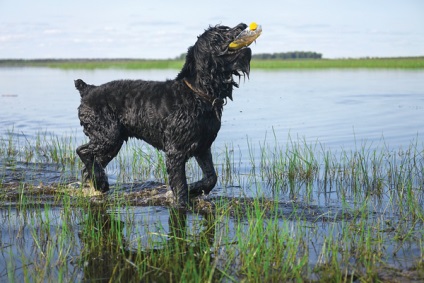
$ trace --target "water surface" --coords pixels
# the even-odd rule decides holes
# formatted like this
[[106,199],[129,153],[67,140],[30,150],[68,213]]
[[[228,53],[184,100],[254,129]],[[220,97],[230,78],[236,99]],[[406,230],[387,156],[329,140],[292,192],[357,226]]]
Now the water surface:
[[[421,151],[402,155],[400,150],[410,148],[411,141],[419,145],[415,149],[422,150],[424,102],[424,71],[384,70],[324,70],[266,71],[252,70],[250,80],[242,81],[233,94],[234,101],[228,101],[223,114],[222,127],[213,149],[219,154],[229,147],[232,152],[236,176],[229,182],[219,181],[209,198],[212,202],[220,197],[235,198],[240,202],[258,194],[273,198],[278,205],[279,226],[303,227],[309,236],[306,245],[310,251],[309,264],[312,268],[320,259],[320,251],[328,237],[340,237],[346,223],[353,226],[362,216],[352,219],[364,199],[369,214],[365,215],[369,228],[376,224],[391,228],[390,223],[402,223],[410,236],[403,242],[395,241],[392,230],[371,232],[384,233],[384,261],[401,269],[412,267],[422,255],[422,222],[412,221],[401,216],[404,209],[402,200],[396,203],[396,198],[403,194],[403,189],[398,193],[397,187],[392,187],[393,181],[384,183],[381,193],[361,191],[370,188],[355,182],[336,170],[334,181],[341,187],[335,190],[319,175],[317,180],[302,181],[291,184],[285,180],[281,184],[271,185],[259,176],[247,175],[253,167],[251,158],[260,163],[260,148],[277,143],[284,146],[292,141],[304,140],[303,147],[313,143],[321,153],[323,148],[336,152],[340,150],[347,152],[366,146],[365,154],[373,152],[369,148],[384,148],[384,164],[379,164],[382,178],[391,179],[390,169],[411,170],[410,184],[418,206],[423,205],[422,170],[415,170],[423,163]],[[72,80],[80,78],[91,84],[100,84],[116,79],[137,79],[156,80],[173,79],[178,72],[174,70],[130,71],[124,70],[68,71],[43,68],[0,68],[0,138],[7,139],[13,133],[20,142],[33,144],[39,134],[56,137],[73,136],[79,145],[85,139],[76,114],[80,98]],[[105,275],[98,265],[103,263],[103,259],[87,255],[87,261],[77,265],[84,242],[81,232],[87,212],[77,209],[71,213],[72,222],[65,216],[64,207],[53,202],[53,197],[43,196],[37,202],[34,209],[30,207],[21,213],[19,194],[11,202],[0,205],[0,282],[12,277],[18,281],[27,277],[21,270],[39,261],[35,246],[39,245],[36,235],[47,225],[49,233],[43,245],[56,238],[61,239],[64,225],[72,225],[71,242],[66,242],[69,254],[65,263],[68,281],[81,281],[95,269],[99,279]],[[124,207],[101,215],[123,223],[122,237],[140,246],[128,246],[128,251],[151,248],[148,235],[157,235],[158,239],[169,234],[172,228],[168,206],[145,206],[129,203]],[[35,186],[57,182],[66,184],[78,176],[76,165],[71,171],[51,163],[0,160],[0,180],[5,183],[12,183],[17,180]],[[118,158],[107,167],[111,183],[120,186],[118,179],[124,174],[134,181],[131,164],[120,164]],[[228,234],[229,239],[234,238],[240,226],[247,235],[250,222],[228,217],[229,229],[219,228],[212,230],[213,235]],[[187,229],[205,222],[204,216],[187,211]],[[147,148],[132,142],[121,151],[123,155],[136,155]],[[401,162],[413,155],[415,164],[403,167]],[[55,259],[59,258],[60,250],[56,245],[51,256]],[[53,269],[51,278],[57,278],[59,271]],[[5,185],[4,197],[12,195]],[[400,156],[390,157],[391,152],[398,152]],[[400,167],[390,163],[400,162]],[[215,164],[222,171],[221,164]],[[371,173],[365,169],[364,175]],[[26,201],[31,204],[31,196]]]
[[[229,101],[224,110],[222,127],[215,144],[219,147],[230,143],[245,150],[248,141],[253,143],[277,140],[284,143],[290,137],[304,139],[311,142],[318,141],[329,147],[349,149],[362,142],[379,143],[384,137],[384,142],[395,148],[408,145],[412,139],[420,138],[424,130],[422,119],[424,115],[424,71],[386,70],[320,70],[268,71],[252,70],[250,80],[241,81],[240,87],[233,92],[234,101]],[[136,79],[157,80],[172,79],[177,75],[177,70],[142,70],[138,71],[116,70],[72,70],[68,71],[43,68],[0,68],[0,128],[2,133],[13,128],[16,134],[24,134],[30,139],[39,131],[56,135],[71,134],[83,138],[77,115],[77,108],[79,104],[79,95],[73,84],[74,79],[80,78],[91,84],[100,84],[116,79]]]

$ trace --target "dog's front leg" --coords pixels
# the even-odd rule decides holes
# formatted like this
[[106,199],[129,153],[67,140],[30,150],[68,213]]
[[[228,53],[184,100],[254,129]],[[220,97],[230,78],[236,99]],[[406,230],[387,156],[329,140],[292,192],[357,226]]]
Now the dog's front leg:
[[189,188],[189,193],[190,197],[197,196],[203,194],[208,194],[213,189],[216,184],[217,180],[217,175],[215,171],[210,148],[207,151],[195,157],[203,173],[203,177],[201,180],[191,184],[187,187]]
[[186,159],[180,154],[166,153],[166,163],[167,171],[169,178],[169,183],[174,195],[175,201],[178,206],[185,206],[188,201],[188,189],[186,177],[185,168]]

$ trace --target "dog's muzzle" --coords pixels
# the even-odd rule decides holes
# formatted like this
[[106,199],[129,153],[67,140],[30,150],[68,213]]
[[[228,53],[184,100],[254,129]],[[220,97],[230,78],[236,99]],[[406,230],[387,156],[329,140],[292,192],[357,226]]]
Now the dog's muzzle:
[[261,35],[262,31],[262,27],[253,21],[252,23],[237,36],[234,41],[229,44],[229,49],[232,50],[237,50],[241,48],[249,46],[252,42],[253,42]]

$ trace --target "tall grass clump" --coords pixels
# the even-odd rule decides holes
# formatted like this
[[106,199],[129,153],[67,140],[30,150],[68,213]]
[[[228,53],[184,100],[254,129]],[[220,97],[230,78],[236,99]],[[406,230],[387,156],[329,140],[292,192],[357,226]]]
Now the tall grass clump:
[[41,132],[36,133],[35,136],[28,137],[23,133],[16,133],[14,129],[10,129],[0,139],[0,152],[2,159],[17,161],[27,163],[51,163],[69,166],[75,166],[77,160],[75,151],[77,140],[72,135],[60,137]]
[[[32,138],[12,131],[0,139],[0,251],[5,263],[0,269],[0,281],[21,282],[69,281],[150,282],[304,282],[374,282],[392,280],[423,280],[424,228],[424,145],[417,139],[404,148],[392,148],[384,141],[377,145],[364,142],[348,149],[327,148],[325,144],[289,137],[282,139],[274,134],[274,139],[255,144],[249,140],[245,152],[231,144],[213,150],[218,183],[212,195],[194,200],[190,208],[181,210],[162,203],[152,207],[136,200],[141,197],[138,191],[121,190],[127,183],[148,181],[167,183],[164,154],[139,143],[129,142],[107,169],[114,186],[114,192],[101,196],[81,193],[86,189],[74,185],[82,165],[75,156],[76,140],[72,137],[56,137],[40,134]],[[190,180],[201,178],[201,172],[195,162],[187,163],[187,175]]]

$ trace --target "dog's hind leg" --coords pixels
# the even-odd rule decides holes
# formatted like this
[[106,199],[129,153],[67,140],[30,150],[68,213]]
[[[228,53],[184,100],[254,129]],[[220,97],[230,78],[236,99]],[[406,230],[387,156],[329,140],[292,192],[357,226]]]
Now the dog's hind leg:
[[85,183],[89,181],[91,177],[91,176],[88,169],[87,171],[87,164],[91,169],[92,165],[89,160],[93,160],[95,158],[93,157],[85,158],[88,152],[87,152],[89,144],[84,144],[76,149],[76,151],[78,155],[83,163],[83,168],[81,172],[82,178],[82,183]]
[[[123,144],[123,140],[117,139],[115,143],[110,141],[102,143],[103,147],[95,147],[90,143],[83,145],[77,148],[77,153],[81,159],[85,166],[82,172],[83,178],[83,182],[88,180],[92,180],[95,188],[104,192],[109,191],[109,185],[107,177],[104,169],[109,163],[118,153]],[[97,150],[92,150],[92,148],[97,148]]]
[[109,185],[107,176],[104,169],[108,164],[118,153],[124,141],[129,137],[122,132],[122,127],[115,114],[106,110],[99,111],[82,103],[79,108],[79,118],[84,128],[84,132],[89,138],[89,143],[83,145],[77,148],[77,153],[85,166],[82,172],[83,177],[83,181],[87,180],[91,180],[95,189],[105,192],[109,190]]
[[82,174],[83,182],[86,182],[88,180],[92,180],[94,185],[95,189],[105,192],[109,190],[109,184],[105,173],[103,167],[99,161],[95,156],[92,149],[92,144],[88,143],[78,147],[76,151],[84,165],[84,169],[82,170]]
[[123,140],[120,140],[113,144],[111,144],[104,150],[102,150],[102,153],[97,155],[96,154],[98,162],[99,161],[103,168],[105,168],[114,157],[116,157],[116,156],[120,150],[123,144]]
[[217,175],[215,171],[210,148],[207,151],[202,154],[195,157],[203,173],[203,178],[196,182],[188,185],[189,191],[189,196],[194,197],[203,194],[208,194],[213,189],[216,184],[217,180]]
[[180,154],[172,154],[166,153],[166,163],[167,171],[169,178],[169,184],[174,194],[174,196],[177,205],[181,206],[185,206],[188,201],[188,189],[185,170],[185,165],[186,161],[185,157]]

